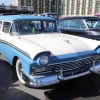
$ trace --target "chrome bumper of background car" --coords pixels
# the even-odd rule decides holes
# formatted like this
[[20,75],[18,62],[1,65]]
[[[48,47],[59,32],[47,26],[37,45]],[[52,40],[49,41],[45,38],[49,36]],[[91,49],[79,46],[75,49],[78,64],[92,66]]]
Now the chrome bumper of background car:
[[96,65],[93,65],[90,69],[89,71],[79,74],[75,75],[72,75],[68,77],[63,77],[63,75],[61,71],[60,74],[56,75],[58,74],[53,73],[49,74],[50,73],[43,75],[31,76],[26,74],[26,73],[23,72],[25,76],[29,79],[28,85],[32,87],[41,87],[50,85],[55,84],[61,82],[59,81],[67,80],[79,77],[89,74],[91,72],[98,73],[100,70],[100,64]]

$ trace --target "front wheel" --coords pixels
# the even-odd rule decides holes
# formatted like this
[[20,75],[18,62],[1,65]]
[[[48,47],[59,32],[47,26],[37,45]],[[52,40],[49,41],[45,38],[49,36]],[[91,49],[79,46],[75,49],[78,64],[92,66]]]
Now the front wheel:
[[22,84],[26,85],[24,73],[23,75],[23,69],[21,61],[18,59],[16,63],[16,70],[17,76],[19,80]]

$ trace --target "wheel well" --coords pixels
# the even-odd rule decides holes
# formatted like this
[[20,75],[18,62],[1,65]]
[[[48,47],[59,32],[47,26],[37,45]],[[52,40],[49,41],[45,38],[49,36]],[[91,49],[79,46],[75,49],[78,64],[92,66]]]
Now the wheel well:
[[15,67],[16,66],[16,62],[18,58],[16,55],[13,59],[13,61],[12,65]]

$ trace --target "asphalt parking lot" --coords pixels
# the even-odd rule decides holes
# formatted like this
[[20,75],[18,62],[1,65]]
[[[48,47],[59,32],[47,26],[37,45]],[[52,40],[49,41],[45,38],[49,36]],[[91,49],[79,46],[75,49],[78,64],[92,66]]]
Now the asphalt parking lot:
[[28,87],[25,86],[20,83],[17,78],[15,68],[9,65],[9,64],[0,54],[0,100],[100,100],[100,76],[99,76],[95,74],[90,74],[83,77],[71,80],[64,82],[62,82],[53,86],[51,86],[39,89],[36,89]]

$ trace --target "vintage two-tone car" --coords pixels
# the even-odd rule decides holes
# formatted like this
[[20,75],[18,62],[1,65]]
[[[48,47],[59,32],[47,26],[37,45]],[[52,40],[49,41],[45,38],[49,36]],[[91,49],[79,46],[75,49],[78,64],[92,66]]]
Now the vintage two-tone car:
[[58,24],[60,29],[62,33],[74,35],[87,38],[98,40],[100,40],[100,18],[99,17],[89,16],[72,16],[74,17],[70,17],[60,18],[62,19],[58,20]]
[[27,85],[33,87],[40,87],[58,83],[61,81],[67,80],[79,77],[90,73],[91,72],[99,73],[100,69],[100,42],[98,41],[93,40],[84,38],[60,33],[60,32],[57,26],[55,18],[38,16],[26,15],[10,15],[8,16],[0,16],[0,52],[6,59],[11,65],[16,67],[16,71],[18,78],[22,84]]

